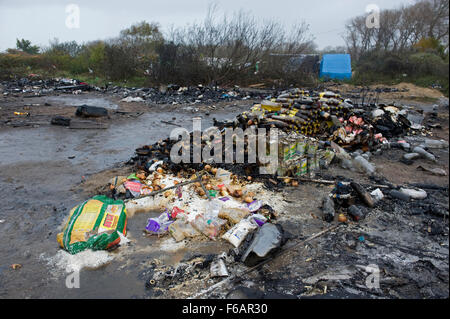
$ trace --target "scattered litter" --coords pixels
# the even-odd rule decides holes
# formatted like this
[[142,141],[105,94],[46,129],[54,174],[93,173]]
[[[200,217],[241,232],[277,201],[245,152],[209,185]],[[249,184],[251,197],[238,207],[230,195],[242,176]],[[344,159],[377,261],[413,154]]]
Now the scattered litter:
[[256,225],[249,220],[247,219],[243,219],[229,230],[222,236],[222,238],[228,241],[236,247],[236,248],[239,247],[242,242],[246,237],[248,233],[257,228],[257,225]]
[[81,117],[101,117],[108,116],[108,112],[106,108],[93,106],[83,105],[82,105],[77,108],[75,115]]
[[267,223],[258,229],[251,243],[247,249],[244,253],[241,259],[245,264],[249,266],[254,265],[260,262],[275,250],[281,246],[283,235],[281,226]]
[[[424,119],[416,114],[408,115],[409,110],[396,105],[375,105],[362,110],[350,100],[330,91],[318,92],[290,89],[274,97],[264,97],[248,111],[238,114],[234,120],[220,122],[214,119],[214,123],[223,133],[225,128],[241,129],[254,128],[278,128],[278,146],[276,154],[280,166],[268,174],[260,174],[260,168],[267,168],[258,157],[255,164],[199,163],[194,162],[177,164],[170,161],[169,154],[176,141],[166,138],[152,144],[139,147],[129,162],[135,170],[130,176],[117,176],[108,182],[112,199],[105,196],[97,196],[74,208],[62,233],[58,235],[58,243],[69,252],[59,251],[59,263],[71,264],[72,270],[104,264],[113,258],[105,251],[92,251],[109,249],[119,244],[124,245],[130,242],[126,235],[126,220],[138,213],[157,213],[156,217],[150,218],[142,226],[146,233],[145,240],[152,235],[158,236],[156,247],[165,252],[175,252],[185,248],[190,241],[222,240],[225,245],[231,244],[236,255],[215,258],[209,257],[175,268],[172,274],[157,274],[148,281],[152,287],[158,286],[161,278],[179,276],[179,270],[191,274],[196,265],[209,266],[210,278],[230,276],[227,267],[232,271],[238,262],[250,267],[268,259],[284,244],[285,234],[282,225],[291,218],[283,209],[286,202],[281,188],[305,187],[310,183],[329,185],[332,190],[322,198],[323,219],[330,223],[346,223],[353,225],[392,199],[407,201],[412,204],[429,197],[424,190],[388,184],[379,173],[377,155],[391,148],[404,152],[402,159],[408,161],[425,158],[434,162],[440,153],[432,154],[433,149],[445,149],[449,143],[423,138]],[[194,88],[171,86],[161,91],[155,99],[173,104],[183,104],[190,89],[198,93],[192,103],[214,98],[215,94],[202,87]],[[366,175],[371,184],[358,183],[345,176],[334,177],[327,172],[334,163],[354,172]],[[106,109],[82,105],[77,110],[77,117],[101,117],[109,115]],[[85,122],[55,117],[52,124],[79,128],[100,125],[100,122]],[[145,91],[135,97],[124,95],[123,102],[149,102],[153,98]],[[239,99],[239,90],[222,91],[219,99]],[[347,241],[370,246],[373,242],[360,235]],[[446,176],[444,169],[421,167],[417,168],[436,175]],[[406,138],[411,131],[419,134],[417,140]],[[197,146],[211,146],[211,142],[201,140]],[[248,143],[244,143],[244,157],[249,155]],[[432,207],[416,208],[431,214]],[[117,88],[115,94],[128,93],[125,89]],[[345,272],[340,278],[350,278],[353,274]],[[222,155],[226,156],[228,151],[223,148]],[[90,257],[99,259],[96,264]],[[189,107],[194,113],[199,109]],[[326,275],[319,278],[334,278]]]
[[403,157],[406,160],[410,161],[420,158],[421,155],[418,153],[406,153],[408,154],[404,154]]
[[383,192],[378,188],[376,189],[370,193],[374,200],[377,202],[383,199],[384,197],[384,196]]
[[430,168],[426,166],[422,165],[420,166],[418,166],[417,169],[425,171],[434,175],[443,176],[447,176],[447,172],[444,170],[440,168]]
[[423,157],[433,162],[435,162],[437,161],[435,156],[432,154],[428,152],[421,147],[417,146],[413,150],[412,149],[413,153],[417,153],[421,155]]
[[323,210],[324,220],[328,222],[332,222],[334,219],[335,213],[335,209],[333,200],[327,195],[325,196],[324,197],[322,203]]
[[60,116],[56,116],[51,119],[51,124],[53,125],[66,126],[70,126],[71,119],[66,117]]
[[411,197],[410,198],[409,194],[401,192],[397,190],[391,190],[389,193],[391,197],[397,199],[405,201],[410,201]]
[[127,97],[121,100],[121,101],[129,103],[132,102],[141,102],[145,100],[141,97],[134,97],[128,96],[130,97]]
[[417,199],[419,200],[427,198],[427,194],[425,191],[421,189],[417,190],[413,189],[402,188],[401,187],[400,192],[408,196],[413,199]]
[[171,217],[168,211],[166,209],[166,211],[162,213],[159,217],[155,218],[152,218],[148,220],[148,224],[145,228],[145,229],[148,233],[155,234],[159,234],[157,235],[163,234],[168,231],[169,227],[174,221]]
[[356,221],[358,221],[364,217],[364,213],[362,211],[358,206],[354,205],[353,205],[349,207],[348,210],[349,215]]
[[224,259],[219,259],[211,263],[210,270],[211,276],[212,278],[217,277],[228,277],[229,275],[224,261],[222,260]]

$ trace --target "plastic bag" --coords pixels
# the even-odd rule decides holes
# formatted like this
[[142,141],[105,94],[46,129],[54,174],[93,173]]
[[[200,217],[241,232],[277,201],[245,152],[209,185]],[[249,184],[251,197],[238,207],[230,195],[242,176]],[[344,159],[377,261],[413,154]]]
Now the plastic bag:
[[195,218],[191,223],[192,226],[200,232],[202,233],[211,239],[215,240],[219,234],[224,224],[226,224],[226,220],[225,220],[218,218],[208,218],[208,217],[201,214],[200,214],[195,217]]
[[225,219],[229,221],[233,224],[237,224],[238,223],[244,218],[250,214],[250,210],[247,208],[241,207],[243,208],[235,207],[222,207],[218,215],[219,218]]
[[127,217],[125,205],[122,200],[114,200],[105,196],[96,196],[77,206],[71,210],[68,220],[62,232],[57,235],[57,240],[60,246],[73,255],[86,249],[99,250],[104,250],[118,244],[120,240],[119,232],[126,236],[126,229]]
[[182,219],[177,219],[176,221],[169,226],[168,230],[174,239],[178,242],[186,238],[190,238],[195,237],[201,235],[193,226],[184,220]]
[[148,219],[148,224],[145,229],[148,233],[155,234],[159,235],[163,234],[167,232],[169,227],[174,221],[171,216],[171,215],[167,209],[157,218],[152,218]]

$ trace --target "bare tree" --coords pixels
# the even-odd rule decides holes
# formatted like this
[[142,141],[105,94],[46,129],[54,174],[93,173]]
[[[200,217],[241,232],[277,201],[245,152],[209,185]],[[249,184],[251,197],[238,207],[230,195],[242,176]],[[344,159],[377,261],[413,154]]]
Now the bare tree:
[[[192,24],[184,28],[171,28],[168,37],[172,43],[185,50],[189,48],[191,52],[195,51],[198,57],[197,65],[199,70],[205,71],[204,78],[206,82],[234,82],[248,78],[255,78],[255,69],[257,64],[263,65],[266,75],[275,69],[282,69],[277,65],[270,62],[271,53],[283,53],[300,54],[314,49],[313,40],[309,33],[308,25],[303,22],[293,26],[289,32],[281,23],[273,21],[259,21],[248,12],[240,10],[229,17],[225,15],[219,19],[217,5],[210,5],[205,20],[201,23]],[[188,68],[187,64],[179,68]],[[183,62],[178,59],[179,66]]]
[[427,38],[435,39],[448,49],[449,25],[449,0],[421,0],[410,6],[402,6],[398,9],[386,10],[381,11],[380,16],[380,28],[368,28],[365,23],[366,16],[359,16],[351,19],[346,26],[346,34],[344,38],[346,41],[348,49],[351,54],[353,59],[357,59],[366,52],[373,51],[377,52],[381,51],[400,52],[411,50],[412,47],[422,39]]

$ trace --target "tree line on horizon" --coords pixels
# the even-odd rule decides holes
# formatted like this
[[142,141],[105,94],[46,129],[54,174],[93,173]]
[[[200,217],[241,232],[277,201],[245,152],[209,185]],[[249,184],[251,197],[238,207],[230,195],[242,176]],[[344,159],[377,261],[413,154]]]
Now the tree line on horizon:
[[266,83],[279,86],[296,85],[316,85],[320,81],[317,76],[316,60],[306,57],[328,53],[347,53],[351,54],[354,73],[353,82],[366,85],[375,82],[393,82],[408,79],[424,85],[439,84],[448,92],[449,32],[449,0],[420,0],[411,5],[381,11],[379,28],[366,28],[367,15],[351,18],[346,25],[344,39],[346,45],[318,50],[308,26],[303,20],[288,29],[281,23],[274,20],[259,20],[250,13],[241,10],[230,17],[219,17],[216,5],[211,5],[204,20],[184,27],[172,28],[163,33],[158,23],[142,21],[122,30],[118,36],[107,40],[99,40],[80,44],[75,41],[61,42],[57,39],[51,40],[48,46],[41,48],[24,39],[17,39],[16,47],[0,54],[0,79],[8,79],[37,72],[43,76],[70,76],[84,78],[98,83],[119,82],[146,86],[173,83],[184,85],[198,84],[243,85],[254,83]]

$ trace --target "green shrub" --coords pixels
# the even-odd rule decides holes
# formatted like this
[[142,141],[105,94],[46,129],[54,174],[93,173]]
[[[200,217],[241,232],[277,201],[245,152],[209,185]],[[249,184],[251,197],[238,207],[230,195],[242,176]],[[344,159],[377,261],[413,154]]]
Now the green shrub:
[[439,56],[435,54],[431,53],[416,53],[409,56],[410,68],[412,74],[418,76],[432,75],[442,77],[448,76],[448,69],[449,65]]

